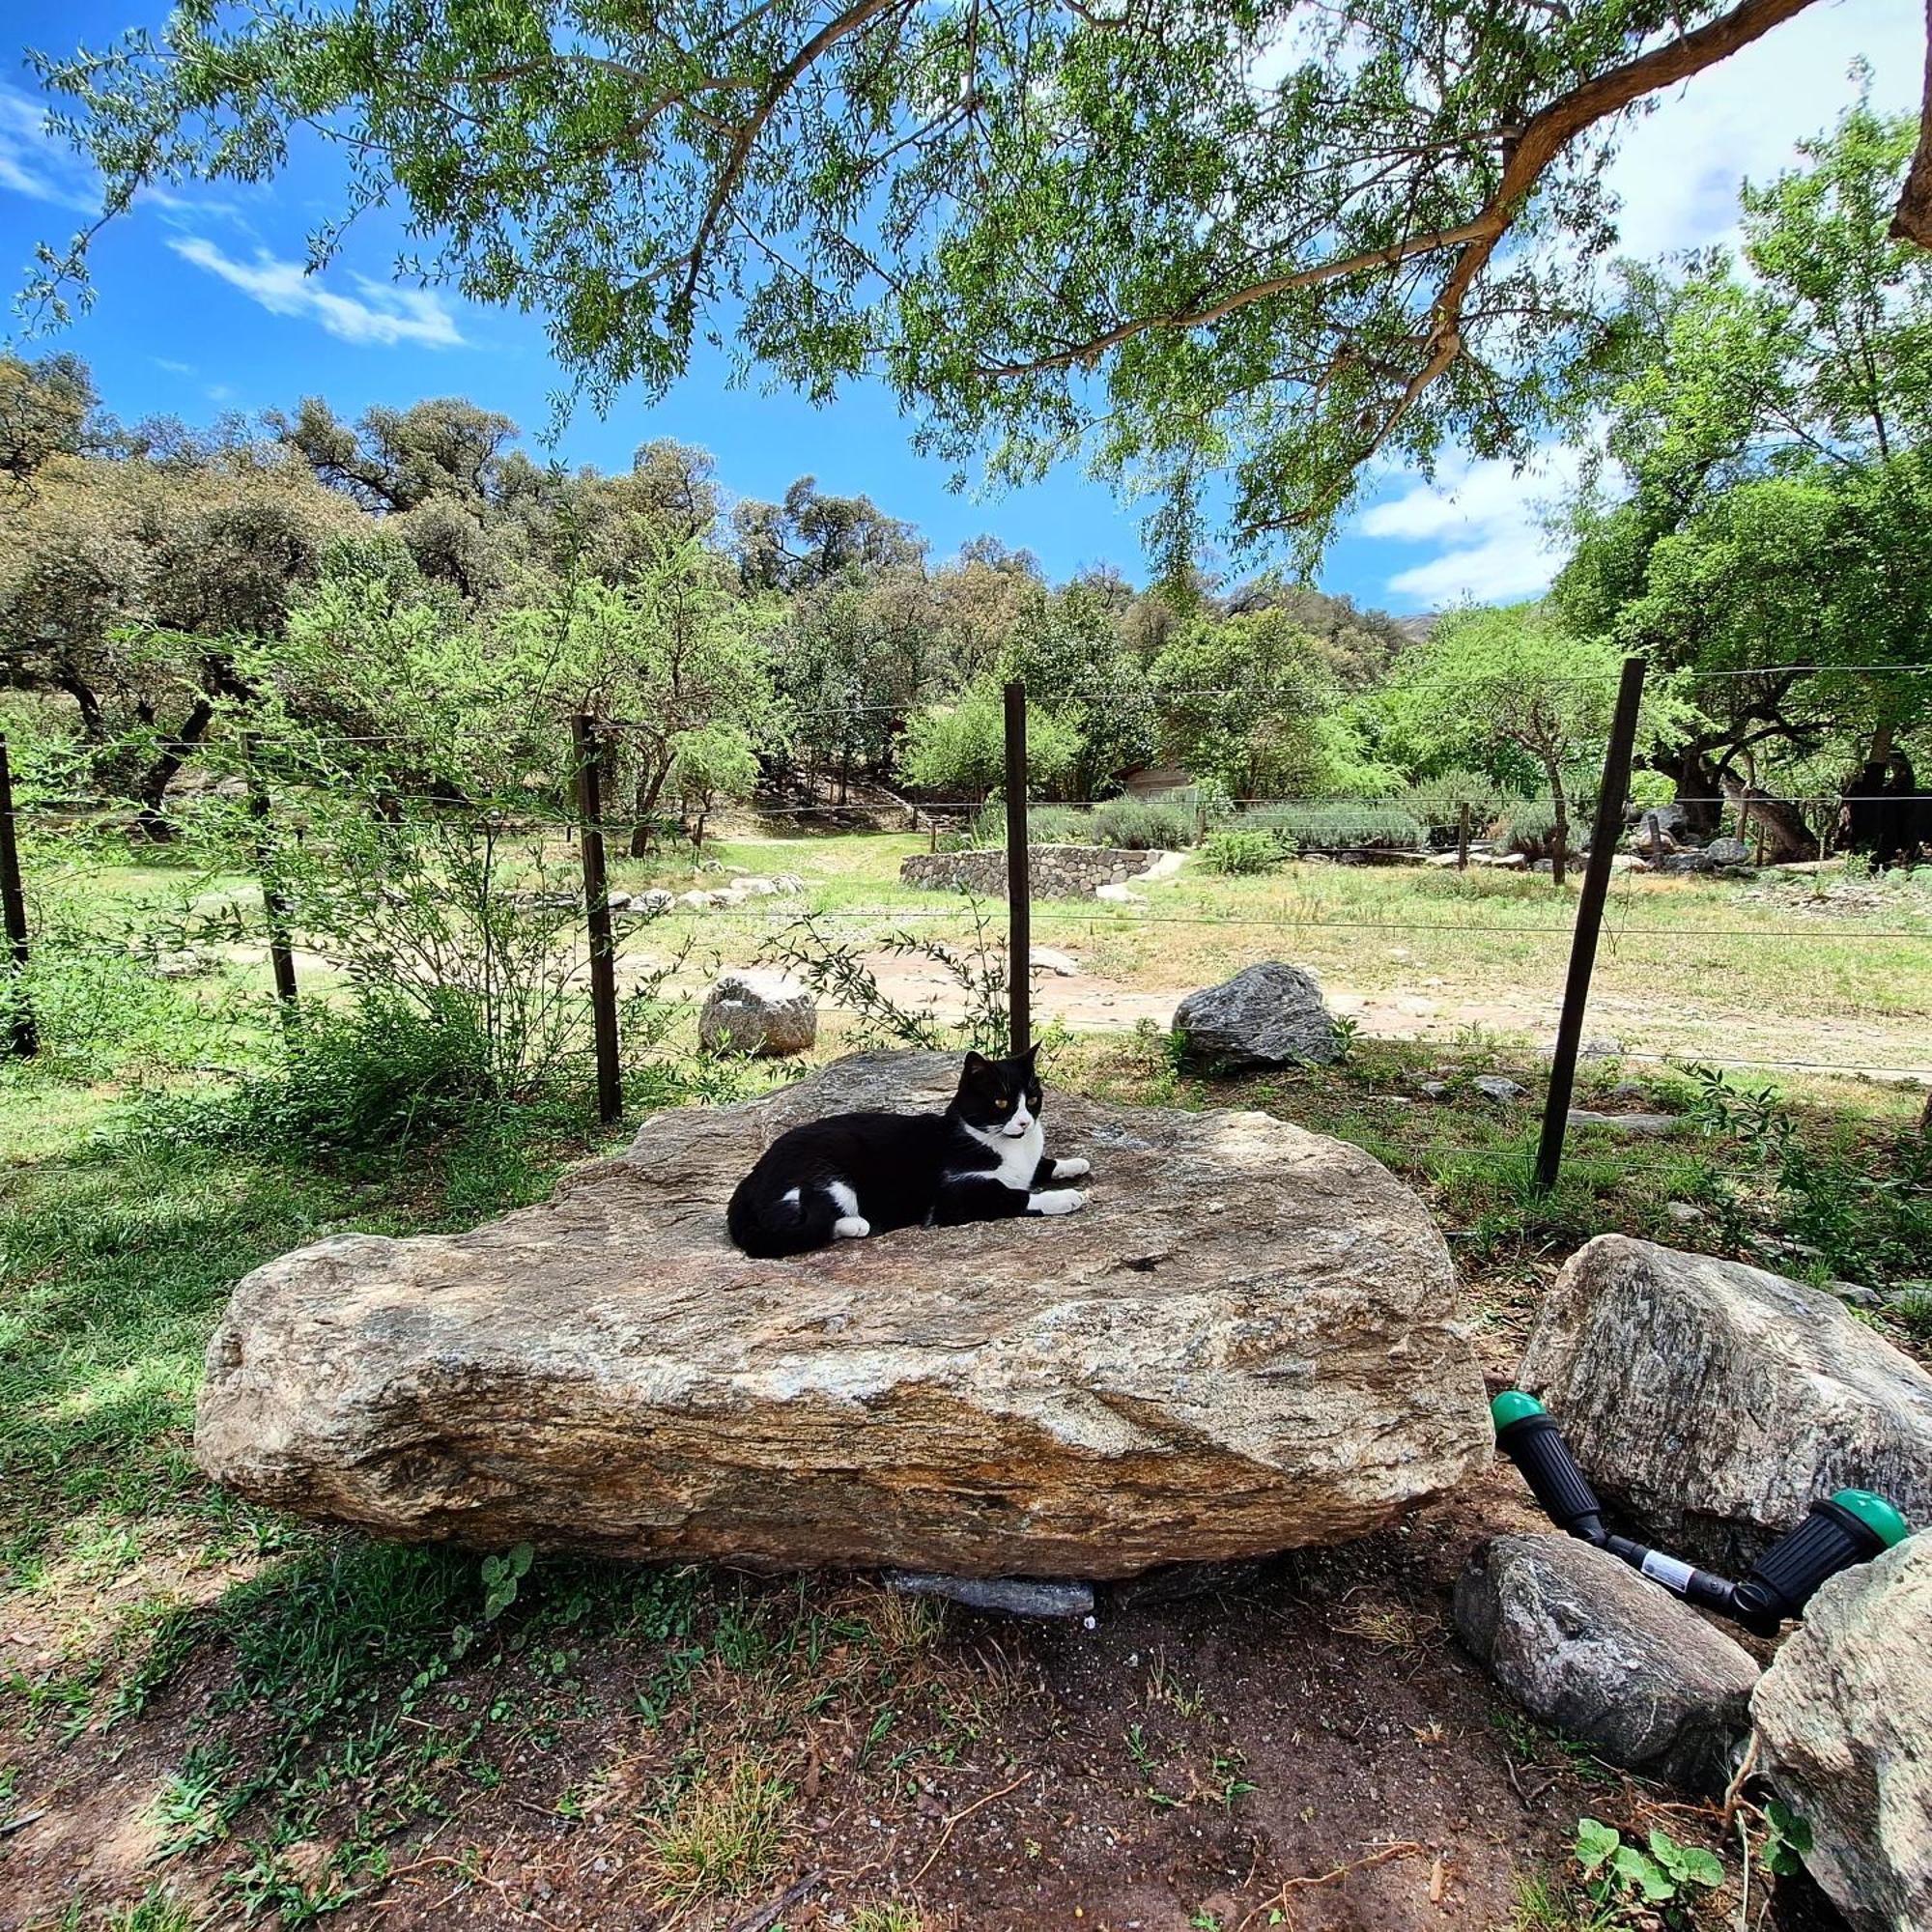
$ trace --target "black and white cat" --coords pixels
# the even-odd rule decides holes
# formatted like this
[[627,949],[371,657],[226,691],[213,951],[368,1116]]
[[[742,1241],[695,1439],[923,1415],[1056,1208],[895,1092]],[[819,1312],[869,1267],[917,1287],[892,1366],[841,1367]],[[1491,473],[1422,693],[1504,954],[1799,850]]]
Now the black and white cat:
[[956,1094],[943,1116],[866,1112],[836,1116],[789,1129],[775,1141],[734,1191],[726,1216],[731,1239],[749,1256],[775,1259],[914,1225],[945,1226],[1021,1215],[1068,1215],[1087,1205],[1083,1192],[1045,1183],[1077,1180],[1091,1172],[1085,1159],[1051,1161],[1045,1154],[1036,1048],[1000,1062],[968,1052]]

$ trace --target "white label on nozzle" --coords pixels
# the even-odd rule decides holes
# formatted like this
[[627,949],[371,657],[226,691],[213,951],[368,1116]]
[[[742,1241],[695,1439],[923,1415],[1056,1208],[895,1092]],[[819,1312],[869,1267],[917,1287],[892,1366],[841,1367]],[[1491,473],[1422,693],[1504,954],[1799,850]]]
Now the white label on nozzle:
[[1641,1574],[1657,1581],[1679,1595],[1686,1595],[1693,1570],[1692,1566],[1652,1548],[1646,1552],[1640,1567]]

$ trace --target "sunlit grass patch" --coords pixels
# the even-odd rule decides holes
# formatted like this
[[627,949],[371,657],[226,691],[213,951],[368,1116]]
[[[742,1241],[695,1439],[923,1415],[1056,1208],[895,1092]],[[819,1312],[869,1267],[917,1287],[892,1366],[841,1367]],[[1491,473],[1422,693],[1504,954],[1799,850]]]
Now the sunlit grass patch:
[[719,1762],[704,1765],[646,1833],[646,1851],[663,1902],[679,1906],[705,1898],[739,1896],[781,1872],[787,1861],[794,1830],[794,1787],[775,1766],[750,1751],[738,1750]]

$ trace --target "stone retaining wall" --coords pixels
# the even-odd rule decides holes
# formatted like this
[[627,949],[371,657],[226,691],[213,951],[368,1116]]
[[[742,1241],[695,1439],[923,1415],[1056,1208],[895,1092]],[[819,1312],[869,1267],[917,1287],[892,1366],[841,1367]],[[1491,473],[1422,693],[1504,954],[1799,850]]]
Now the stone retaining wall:
[[[1036,897],[1088,897],[1108,883],[1123,883],[1140,876],[1164,854],[1086,845],[1041,844],[1028,847],[1032,891]],[[948,853],[915,854],[902,861],[901,880],[908,885],[1003,898],[1007,895],[1007,851],[1002,847]]]

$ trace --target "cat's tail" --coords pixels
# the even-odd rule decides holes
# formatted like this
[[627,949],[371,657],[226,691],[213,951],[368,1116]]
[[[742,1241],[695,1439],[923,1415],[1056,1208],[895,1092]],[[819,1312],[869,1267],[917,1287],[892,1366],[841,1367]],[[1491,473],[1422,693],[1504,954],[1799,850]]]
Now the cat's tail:
[[751,1258],[783,1259],[830,1245],[840,1209],[820,1187],[795,1188],[775,1195],[753,1184],[756,1177],[748,1177],[733,1194],[727,1211],[727,1229],[733,1243]]

